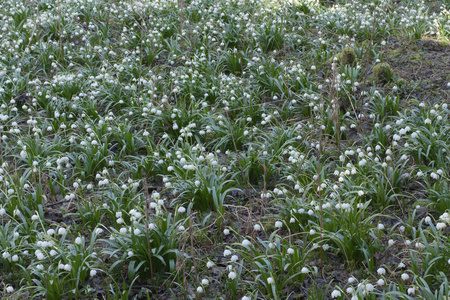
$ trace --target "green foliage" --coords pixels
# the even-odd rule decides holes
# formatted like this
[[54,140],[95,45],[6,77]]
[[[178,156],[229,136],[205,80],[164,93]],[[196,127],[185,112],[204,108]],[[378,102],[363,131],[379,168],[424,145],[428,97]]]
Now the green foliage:
[[104,250],[104,254],[111,258],[114,258],[114,262],[110,267],[109,272],[115,272],[114,275],[123,267],[127,267],[127,277],[134,279],[136,276],[150,278],[152,270],[156,274],[161,274],[174,271],[178,253],[177,249],[179,240],[177,230],[182,221],[176,221],[170,213],[169,215],[149,220],[148,224],[141,219],[137,222],[131,223],[128,228],[124,227],[120,230],[112,229],[110,233],[113,239],[102,240],[110,246]]
[[0,15],[0,299],[78,299],[205,298],[224,299],[297,298],[320,299],[440,299],[448,295],[449,255],[447,234],[449,203],[450,135],[445,45],[449,37],[449,2],[394,1],[238,0],[134,1],[122,0],[32,1],[1,0]]

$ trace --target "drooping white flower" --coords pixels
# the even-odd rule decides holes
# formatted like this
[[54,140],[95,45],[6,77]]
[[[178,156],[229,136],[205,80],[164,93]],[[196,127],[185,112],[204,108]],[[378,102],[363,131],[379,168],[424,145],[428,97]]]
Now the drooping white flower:
[[45,255],[41,252],[40,251],[37,253],[35,253],[38,260],[43,260],[45,257]]
[[368,292],[372,292],[374,290],[374,286],[372,284],[368,283],[367,285],[366,283],[365,290]]
[[247,247],[245,246],[250,246],[251,244],[251,243],[248,239],[244,239],[242,242],[242,246]]
[[440,222],[436,224],[436,229],[439,230],[440,230],[446,227],[446,224],[442,222]]
[[231,272],[228,274],[228,278],[232,279],[232,280],[236,278],[237,276],[237,274],[236,273],[232,271],[233,272]]
[[5,259],[7,259],[11,257],[10,253],[6,251],[2,253],[2,257]]
[[338,290],[333,290],[332,294],[331,292],[331,297],[334,298],[340,297],[341,296],[341,292]]

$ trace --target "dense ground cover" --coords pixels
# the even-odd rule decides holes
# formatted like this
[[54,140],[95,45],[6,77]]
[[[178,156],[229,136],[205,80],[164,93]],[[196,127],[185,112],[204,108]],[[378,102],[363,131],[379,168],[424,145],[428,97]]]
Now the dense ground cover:
[[450,1],[337,1],[201,0],[196,1],[66,0],[6,0],[0,2],[0,292],[3,299],[329,299],[445,299],[449,295],[450,245],[448,226],[450,222],[450,124],[449,120],[450,78]]

